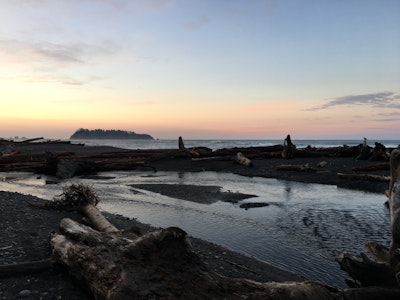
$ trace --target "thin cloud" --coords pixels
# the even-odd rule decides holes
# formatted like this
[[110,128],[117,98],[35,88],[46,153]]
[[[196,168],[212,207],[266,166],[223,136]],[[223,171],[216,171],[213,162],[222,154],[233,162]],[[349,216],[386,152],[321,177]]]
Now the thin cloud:
[[93,45],[81,43],[69,44],[61,44],[49,42],[35,42],[35,43],[16,40],[0,40],[0,53],[6,56],[8,62],[18,62],[25,61],[46,63],[71,64],[83,64],[89,62],[91,57],[101,55],[114,53],[117,48],[113,45],[106,47],[99,45]]
[[328,109],[334,107],[346,105],[360,105],[369,106],[377,108],[385,108],[400,109],[400,94],[393,92],[381,92],[377,93],[354,95],[350,95],[341,97],[333,98],[329,101],[323,105],[308,109],[306,110],[312,111]]
[[376,114],[374,119],[371,121],[386,122],[400,122],[399,113],[400,112],[388,112],[386,113],[380,113]]
[[[10,40],[0,40],[0,59],[3,59],[7,64],[18,65],[31,69],[28,73],[24,72],[18,77],[22,80],[40,82],[57,82],[68,85],[83,85],[91,81],[95,80],[95,77],[85,80],[81,80],[64,75],[62,70],[75,66],[81,66],[88,65],[96,61],[97,58],[106,55],[111,55],[117,51],[117,47],[111,43],[106,46],[101,44],[97,45],[81,43],[76,43],[64,44],[49,42],[32,42],[9,39]],[[14,78],[5,78],[8,79],[16,79]]]
[[206,25],[209,23],[209,18],[206,16],[202,16],[202,17],[194,21],[188,22],[184,24],[185,28],[193,30],[194,29],[196,29]]

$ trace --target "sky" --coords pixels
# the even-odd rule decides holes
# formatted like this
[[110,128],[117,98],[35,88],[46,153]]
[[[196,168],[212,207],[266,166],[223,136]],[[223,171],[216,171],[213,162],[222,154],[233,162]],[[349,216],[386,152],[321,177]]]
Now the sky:
[[288,133],[295,139],[350,139],[366,137],[373,139],[400,139],[400,0],[248,0],[0,0],[0,138],[23,137],[69,138],[78,128],[98,129],[118,129],[150,134],[159,139],[174,139],[181,136],[187,139],[283,139]]

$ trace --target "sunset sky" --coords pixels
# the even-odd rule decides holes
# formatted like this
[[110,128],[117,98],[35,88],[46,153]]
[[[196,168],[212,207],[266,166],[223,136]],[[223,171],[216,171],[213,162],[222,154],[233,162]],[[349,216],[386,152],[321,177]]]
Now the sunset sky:
[[120,129],[150,134],[157,138],[176,138],[181,135],[187,139],[211,138],[238,139],[281,139],[290,133],[293,138],[345,138],[400,139],[400,0],[338,0],[332,1],[292,0],[72,0],[0,0],[0,137],[7,138],[16,136],[56,138],[67,138],[78,128]]

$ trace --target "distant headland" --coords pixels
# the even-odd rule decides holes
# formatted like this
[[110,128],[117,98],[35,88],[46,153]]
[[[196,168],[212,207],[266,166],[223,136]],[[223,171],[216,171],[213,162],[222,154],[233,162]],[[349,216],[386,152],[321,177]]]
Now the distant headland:
[[72,139],[140,139],[151,140],[155,139],[150,135],[146,134],[138,134],[134,132],[130,131],[118,130],[110,130],[96,129],[92,130],[80,128],[69,138]]

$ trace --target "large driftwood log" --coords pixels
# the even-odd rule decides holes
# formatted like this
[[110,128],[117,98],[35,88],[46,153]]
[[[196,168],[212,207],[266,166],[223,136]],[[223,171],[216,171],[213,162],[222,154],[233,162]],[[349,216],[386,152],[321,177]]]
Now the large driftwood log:
[[352,284],[356,286],[387,286],[400,287],[400,176],[400,150],[394,150],[391,155],[390,163],[391,173],[391,178],[389,186],[389,207],[391,214],[390,222],[392,237],[390,248],[375,242],[371,242],[367,243],[366,247],[375,260],[372,260],[361,252],[361,260],[353,257],[347,254],[342,254],[336,258],[342,269],[346,271],[354,280]]
[[[54,233],[51,238],[51,243],[53,259],[67,268],[68,272],[93,294],[95,299],[247,299],[351,299],[398,299],[400,295],[400,289],[393,290],[379,287],[343,290],[312,282],[262,283],[244,279],[234,279],[223,276],[210,270],[193,251],[184,230],[174,227],[160,230],[140,236],[136,231],[119,231],[106,221],[99,211],[92,213],[91,209],[80,209],[90,220],[91,224],[105,223],[97,227],[98,231],[69,219],[63,219],[60,224],[60,233]],[[81,207],[79,203],[88,202],[93,206],[98,202],[94,193],[80,187],[77,193],[76,187],[64,190],[62,199],[70,203],[74,206]],[[83,201],[82,198],[91,198]]]
[[391,223],[392,239],[390,248],[389,253],[391,266],[397,265],[397,279],[400,286],[400,149],[396,149],[392,151],[390,158],[390,169],[391,177],[389,187],[389,207],[391,214]]
[[61,234],[54,234],[51,239],[51,244],[54,258],[68,269],[70,273],[90,290],[95,299],[249,299],[316,299],[391,299],[397,299],[400,295],[400,290],[379,289],[352,289],[342,290],[312,282],[262,283],[244,279],[236,279],[228,278],[211,271],[207,267],[192,250],[185,232],[178,228],[173,227],[138,236],[134,233],[119,232],[103,233],[69,219],[62,219],[60,226]]

